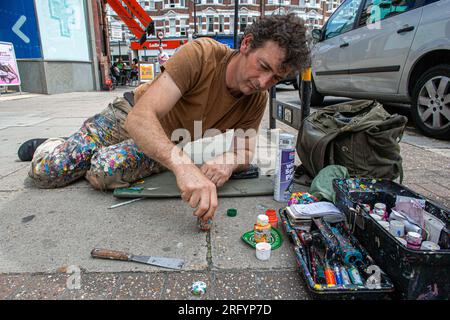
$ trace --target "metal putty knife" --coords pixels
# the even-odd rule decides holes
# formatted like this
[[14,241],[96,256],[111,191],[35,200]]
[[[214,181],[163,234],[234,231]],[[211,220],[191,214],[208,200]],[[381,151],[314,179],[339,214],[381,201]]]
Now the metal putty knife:
[[94,248],[91,252],[91,256],[95,258],[99,258],[117,260],[128,261],[132,261],[151,265],[173,269],[181,269],[184,264],[184,260],[175,258],[160,257],[144,256],[138,256],[134,255],[124,252],[105,249]]

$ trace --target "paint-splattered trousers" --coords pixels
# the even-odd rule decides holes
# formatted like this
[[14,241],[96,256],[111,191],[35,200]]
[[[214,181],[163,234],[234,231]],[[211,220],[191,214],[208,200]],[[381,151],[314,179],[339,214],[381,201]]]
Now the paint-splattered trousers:
[[103,190],[112,189],[119,187],[128,187],[132,182],[161,171],[165,168],[144,154],[129,137],[124,127],[125,119],[132,107],[125,99],[118,97],[100,113],[86,120],[80,129],[67,139],[57,138],[48,139],[36,149],[30,168],[29,175],[35,182],[38,187],[45,188],[52,188],[63,187],[84,176],[95,188]]

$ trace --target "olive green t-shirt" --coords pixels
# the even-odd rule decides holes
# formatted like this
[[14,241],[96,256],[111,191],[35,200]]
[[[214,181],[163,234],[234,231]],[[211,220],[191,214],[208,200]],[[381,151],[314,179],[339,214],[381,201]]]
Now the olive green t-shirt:
[[[230,60],[238,52],[210,38],[200,38],[186,44],[163,65],[162,70],[169,74],[183,95],[172,109],[161,120],[161,124],[170,139],[174,130],[181,128],[189,130],[192,141],[201,138],[197,131],[194,137],[194,121],[202,121],[202,137],[206,130],[214,128],[223,133],[228,129],[253,129],[257,131],[264,113],[268,96],[267,92],[258,92],[248,96],[243,95],[239,98],[233,97],[227,89],[225,80],[226,74],[226,67]],[[139,99],[151,83],[146,83],[135,89],[135,102]]]

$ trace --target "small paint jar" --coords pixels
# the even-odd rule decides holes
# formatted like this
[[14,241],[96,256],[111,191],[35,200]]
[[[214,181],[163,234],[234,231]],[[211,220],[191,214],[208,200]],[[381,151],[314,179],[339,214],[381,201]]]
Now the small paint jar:
[[423,241],[420,248],[422,250],[428,250],[435,251],[440,250],[440,246],[437,244],[431,241]]
[[266,209],[266,214],[269,218],[269,224],[274,228],[278,228],[278,219],[276,210],[272,209],[268,209],[267,211]]
[[383,203],[376,203],[374,206],[373,213],[378,215],[384,218],[386,211],[386,205]]
[[271,251],[271,246],[269,243],[265,242],[261,242],[256,244],[256,255],[257,259],[264,261],[268,260],[270,259]]
[[391,234],[397,237],[402,237],[404,236],[405,226],[403,222],[401,221],[396,220],[392,220],[390,223],[390,225],[389,230]]
[[408,248],[412,249],[416,249],[416,250],[420,249],[422,238],[420,234],[415,232],[408,232],[406,236],[407,246]]
[[374,210],[379,210],[383,212],[387,211],[386,210],[386,205],[383,203],[376,203],[374,206]]
[[271,240],[271,226],[269,223],[269,218],[268,216],[264,214],[260,214],[257,218],[257,222],[254,226],[254,239],[255,243],[266,242],[270,242]]

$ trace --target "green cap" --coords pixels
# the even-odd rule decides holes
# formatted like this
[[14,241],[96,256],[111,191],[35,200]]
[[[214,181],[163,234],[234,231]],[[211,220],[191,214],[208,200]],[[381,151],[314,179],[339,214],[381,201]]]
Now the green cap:
[[231,208],[227,210],[227,215],[230,217],[235,217],[237,214],[237,209],[233,208]]

